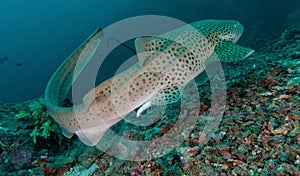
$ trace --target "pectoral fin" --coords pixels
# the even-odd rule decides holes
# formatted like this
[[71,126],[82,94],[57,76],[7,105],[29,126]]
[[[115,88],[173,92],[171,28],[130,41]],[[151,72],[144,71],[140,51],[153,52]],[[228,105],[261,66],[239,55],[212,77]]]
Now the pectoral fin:
[[87,145],[92,146],[96,145],[98,143],[105,133],[109,128],[104,124],[97,126],[81,130],[76,132],[76,134],[81,141]]
[[72,133],[67,130],[61,126],[60,127],[64,136],[68,138],[70,138],[75,134],[73,133]]
[[253,53],[255,51],[252,49],[237,45],[234,43],[230,41],[221,41],[215,48],[215,52],[219,60],[223,62],[230,62],[242,60],[244,59]]
[[171,104],[177,102],[181,97],[181,88],[178,86],[174,86],[172,87],[165,87],[165,88],[161,90],[156,94],[152,97],[151,96],[150,102],[154,105],[160,105]]
[[124,117],[122,117],[118,118],[101,120],[98,125],[97,125],[90,127],[81,126],[82,129],[78,131],[75,132],[78,137],[81,141],[87,145],[92,146],[96,145],[101,139],[107,131],[112,126],[122,119]]

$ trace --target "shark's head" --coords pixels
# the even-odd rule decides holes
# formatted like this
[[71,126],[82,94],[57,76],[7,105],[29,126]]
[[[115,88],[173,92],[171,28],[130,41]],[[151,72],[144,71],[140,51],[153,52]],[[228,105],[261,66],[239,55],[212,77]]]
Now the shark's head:
[[215,44],[219,43],[221,41],[230,41],[236,43],[238,39],[239,39],[243,32],[244,28],[238,21],[232,20],[213,20],[209,19],[211,20],[205,20],[196,22],[192,24],[201,34],[205,35],[209,41]]
[[216,28],[215,32],[216,32],[218,36],[217,37],[221,40],[231,41],[235,43],[235,41],[236,43],[242,34],[244,30],[244,28],[238,21],[232,20],[218,20],[216,21],[220,24],[216,25]]

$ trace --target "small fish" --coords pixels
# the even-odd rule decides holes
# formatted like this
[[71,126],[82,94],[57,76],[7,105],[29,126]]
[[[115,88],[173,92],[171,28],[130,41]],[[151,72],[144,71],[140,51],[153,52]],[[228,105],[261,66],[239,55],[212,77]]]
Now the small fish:
[[[70,137],[75,133],[83,143],[92,146],[97,144],[108,129],[137,108],[140,107],[136,116],[138,116],[152,105],[157,105],[168,104],[176,102],[180,99],[183,87],[191,80],[204,71],[204,63],[212,61],[217,57],[222,61],[226,62],[242,60],[252,54],[255,50],[235,44],[242,34],[244,28],[239,22],[232,20],[205,20],[195,22],[168,32],[156,37],[144,37],[135,39],[135,45],[139,61],[129,69],[105,81],[93,89],[84,96],[82,104],[69,107],[63,107],[63,102],[72,84],[73,76],[77,77],[88,61],[91,59],[100,43],[103,32],[100,30],[91,35],[57,70],[53,75],[48,83],[45,93],[45,101],[48,111],[55,121],[59,123],[65,136]],[[75,67],[76,63],[80,67],[75,73]]]
[[17,67],[22,67],[23,65],[24,64],[19,62],[14,65]]
[[9,60],[7,56],[4,56],[4,58],[0,58],[0,64],[3,64],[4,62]]

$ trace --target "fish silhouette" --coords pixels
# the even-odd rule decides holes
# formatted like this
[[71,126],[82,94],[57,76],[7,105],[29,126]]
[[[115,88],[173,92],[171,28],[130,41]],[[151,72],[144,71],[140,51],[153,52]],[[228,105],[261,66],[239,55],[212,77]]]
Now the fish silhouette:
[[9,60],[7,56],[2,57],[4,58],[0,58],[0,64],[3,64],[4,62]]

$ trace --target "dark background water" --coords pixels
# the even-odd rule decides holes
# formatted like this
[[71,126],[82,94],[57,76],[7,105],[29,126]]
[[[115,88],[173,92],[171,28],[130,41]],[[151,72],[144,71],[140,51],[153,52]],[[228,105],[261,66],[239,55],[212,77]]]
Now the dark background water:
[[[41,96],[44,92],[47,83],[52,74],[71,52],[75,49],[94,31],[99,27],[104,27],[123,19],[134,16],[141,15],[163,15],[168,16],[182,20],[188,23],[204,19],[234,19],[239,21],[245,26],[245,31],[240,43],[255,48],[260,47],[259,44],[263,45],[263,41],[279,38],[282,32],[287,26],[286,22],[297,9],[299,12],[300,1],[294,0],[193,0],[165,0],[161,1],[135,0],[112,0],[104,2],[97,0],[88,0],[84,1],[80,0],[42,0],[0,0],[0,58],[7,56],[9,61],[0,64],[0,102],[17,102]],[[123,49],[123,51],[116,54],[114,58],[107,67],[111,70],[117,65],[121,63],[124,56],[129,53],[128,49]],[[22,66],[16,66],[17,63],[22,63]],[[107,76],[112,75],[108,71]],[[256,42],[261,40],[261,44]]]

